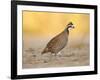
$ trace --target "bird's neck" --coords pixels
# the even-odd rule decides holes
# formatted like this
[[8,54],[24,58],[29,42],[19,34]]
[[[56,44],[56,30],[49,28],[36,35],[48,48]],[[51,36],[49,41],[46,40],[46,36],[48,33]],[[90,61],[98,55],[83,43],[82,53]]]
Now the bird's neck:
[[64,31],[64,33],[68,34],[69,36],[69,30],[66,28]]
[[65,30],[67,33],[68,34],[69,34],[69,30],[68,26]]

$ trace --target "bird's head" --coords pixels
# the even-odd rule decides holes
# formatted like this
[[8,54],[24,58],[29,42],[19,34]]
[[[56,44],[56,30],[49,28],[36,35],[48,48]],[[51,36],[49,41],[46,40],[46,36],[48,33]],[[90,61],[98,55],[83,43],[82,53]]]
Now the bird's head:
[[67,30],[75,28],[74,24],[71,22],[70,21],[67,25],[67,29],[69,29]]

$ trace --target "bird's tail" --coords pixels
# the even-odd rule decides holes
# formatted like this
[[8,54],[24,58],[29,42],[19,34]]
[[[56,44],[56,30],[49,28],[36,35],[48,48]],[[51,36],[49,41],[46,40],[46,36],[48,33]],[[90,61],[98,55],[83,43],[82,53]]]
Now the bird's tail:
[[48,52],[48,48],[46,48],[40,53],[43,54],[44,54]]

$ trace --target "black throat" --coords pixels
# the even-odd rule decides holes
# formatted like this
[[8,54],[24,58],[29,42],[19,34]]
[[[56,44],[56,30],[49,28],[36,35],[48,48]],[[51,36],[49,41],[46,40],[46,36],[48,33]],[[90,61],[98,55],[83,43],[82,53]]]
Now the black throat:
[[68,33],[66,34],[69,34],[69,31],[67,27],[64,31]]
[[66,30],[69,35],[69,27],[67,27]]

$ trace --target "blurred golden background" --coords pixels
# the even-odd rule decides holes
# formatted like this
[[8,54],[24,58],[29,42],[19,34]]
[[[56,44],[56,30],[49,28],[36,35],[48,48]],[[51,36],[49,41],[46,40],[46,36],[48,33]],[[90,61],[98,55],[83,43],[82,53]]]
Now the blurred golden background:
[[66,26],[69,22],[73,22],[74,26],[75,24],[75,29],[71,31],[70,30],[71,37],[76,38],[80,36],[89,36],[89,14],[75,13],[61,13],[45,12],[39,12],[27,11],[23,11],[23,33],[26,35],[30,35],[36,37],[47,37],[58,34],[59,33],[63,31],[66,27]]
[[[90,16],[89,14],[77,13],[70,13],[50,12],[41,12],[27,11],[23,11],[23,45],[23,68],[31,68],[54,67],[59,67],[76,66],[84,66],[89,65],[90,61],[88,60],[90,60],[89,55],[90,57],[90,43],[89,39],[90,33]],[[47,60],[49,59],[49,57],[41,56],[41,52],[43,51],[49,41],[58,34],[62,32],[66,27],[66,25],[70,22],[72,22],[75,26],[75,28],[71,30],[70,31],[69,33],[68,44],[60,51],[62,56],[65,56],[58,59],[60,60],[56,59],[55,59],[51,61],[46,63],[46,64],[42,62],[44,59]],[[37,55],[34,59],[33,57],[32,54]],[[33,50],[33,52],[27,52],[31,50]]]

